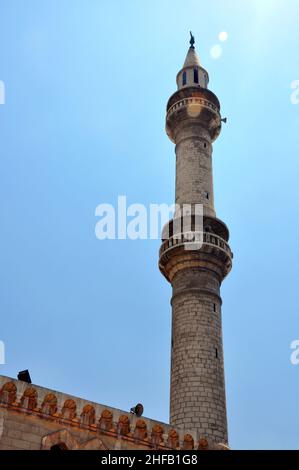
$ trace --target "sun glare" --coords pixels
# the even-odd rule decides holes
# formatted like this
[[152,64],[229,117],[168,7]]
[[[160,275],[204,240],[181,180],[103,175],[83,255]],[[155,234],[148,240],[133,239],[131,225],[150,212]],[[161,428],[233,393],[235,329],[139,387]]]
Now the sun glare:
[[210,54],[213,59],[218,59],[222,54],[222,48],[219,44],[215,44],[210,50]]
[[220,32],[218,37],[221,42],[225,42],[228,38],[228,33],[225,31],[221,31],[223,32]]

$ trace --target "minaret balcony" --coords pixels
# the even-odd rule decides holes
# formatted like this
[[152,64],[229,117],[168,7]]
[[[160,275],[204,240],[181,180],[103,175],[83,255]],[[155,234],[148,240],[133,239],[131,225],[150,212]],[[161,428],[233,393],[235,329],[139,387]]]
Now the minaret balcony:
[[199,110],[202,107],[208,108],[215,112],[216,115],[220,117],[220,115],[218,107],[216,106],[210,101],[206,99],[197,97],[188,97],[190,98],[185,98],[179,101],[178,101],[170,107],[167,113],[167,117],[171,117],[169,116],[174,113],[177,109],[183,106],[189,107],[191,116],[192,116],[192,111],[191,113],[192,106],[198,107]]
[[178,233],[163,241],[159,253],[159,268],[168,280],[171,276],[169,270],[173,271],[174,265],[185,265],[185,267],[205,266],[210,263],[218,265],[225,277],[231,269],[233,254],[228,243],[222,238],[214,233],[204,232],[196,232],[192,231],[185,233]]
[[187,124],[185,123],[200,125],[210,133],[212,143],[218,136],[221,130],[221,122],[220,105],[216,96],[208,90],[201,88],[189,87],[185,89],[177,91],[170,99],[167,106],[166,125],[166,130],[169,137],[175,144],[176,140],[176,134],[182,123]]

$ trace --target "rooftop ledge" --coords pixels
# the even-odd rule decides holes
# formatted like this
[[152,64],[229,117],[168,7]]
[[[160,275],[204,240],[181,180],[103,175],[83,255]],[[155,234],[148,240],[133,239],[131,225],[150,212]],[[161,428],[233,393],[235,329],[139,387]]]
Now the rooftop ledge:
[[68,428],[74,427],[93,432],[97,435],[105,434],[118,440],[120,439],[129,440],[135,443],[136,447],[140,446],[159,449],[176,449],[187,450],[198,449],[202,450],[209,449],[228,450],[227,444],[221,443],[217,444],[208,442],[204,436],[197,436],[195,431],[184,429],[175,429],[170,425],[144,417],[140,418],[128,412],[96,403],[74,396],[17,380],[6,376],[0,376],[0,409],[18,413],[23,413],[28,416],[33,415],[38,418],[54,421]]

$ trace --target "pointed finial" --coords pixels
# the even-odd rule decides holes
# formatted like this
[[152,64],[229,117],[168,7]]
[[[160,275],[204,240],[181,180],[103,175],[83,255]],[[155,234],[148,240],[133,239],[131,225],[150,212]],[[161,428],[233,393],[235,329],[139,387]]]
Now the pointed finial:
[[191,31],[190,32],[190,47],[194,49],[195,38],[194,37]]

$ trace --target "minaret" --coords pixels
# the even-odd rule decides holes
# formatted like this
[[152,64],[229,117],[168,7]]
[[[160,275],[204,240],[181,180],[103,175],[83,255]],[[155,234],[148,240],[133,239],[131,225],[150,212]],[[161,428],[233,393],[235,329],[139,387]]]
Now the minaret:
[[[209,80],[208,72],[202,67],[194,46],[194,38],[191,33],[190,46],[183,67],[176,76],[178,90],[168,99],[166,121],[166,131],[171,141],[175,144],[176,162],[176,203],[181,207],[185,204],[190,204],[194,215],[193,207],[197,204],[203,204],[203,221],[201,232],[203,242],[200,250],[197,243],[192,244],[185,233],[177,234],[172,219],[163,230],[159,262],[160,270],[172,286],[171,388],[170,393],[170,425],[198,432],[198,438],[205,438],[214,443],[228,443],[222,335],[220,284],[231,268],[232,254],[228,243],[229,233],[225,224],[216,217],[214,205],[212,166],[212,144],[219,135],[221,130],[220,104],[218,98],[207,88]],[[196,218],[192,215],[192,228]]]

